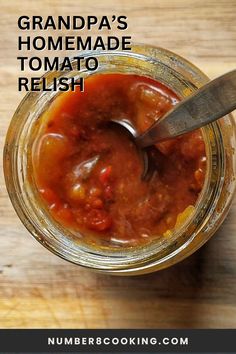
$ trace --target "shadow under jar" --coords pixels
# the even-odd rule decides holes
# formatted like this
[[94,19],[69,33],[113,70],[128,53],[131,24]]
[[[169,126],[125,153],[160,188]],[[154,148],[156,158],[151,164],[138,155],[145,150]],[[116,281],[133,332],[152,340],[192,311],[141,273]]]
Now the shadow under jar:
[[[235,186],[235,126],[233,118],[229,115],[216,122],[201,129],[206,149],[207,163],[205,182],[196,202],[190,213],[165,237],[152,237],[149,242],[130,247],[123,246],[117,247],[107,244],[96,244],[87,242],[85,238],[60,224],[53,218],[40,197],[37,189],[33,171],[32,147],[41,127],[41,117],[57,96],[64,93],[52,92],[32,92],[26,95],[13,116],[6,139],[4,154],[4,170],[6,183],[10,198],[18,215],[28,230],[38,241],[52,252],[73,263],[106,273],[121,275],[135,275],[152,272],[169,266],[183,259],[191,254],[204,244],[214,233],[225,218],[233,197]],[[208,81],[207,77],[196,67],[184,59],[173,53],[163,49],[144,45],[134,45],[131,52],[108,52],[82,53],[84,57],[93,55],[99,59],[99,67],[96,73],[112,73],[131,74],[143,76],[156,80],[168,87],[181,99],[189,95]],[[47,79],[50,88],[54,77],[88,77],[92,73],[85,70],[66,72],[49,72],[44,75]]]

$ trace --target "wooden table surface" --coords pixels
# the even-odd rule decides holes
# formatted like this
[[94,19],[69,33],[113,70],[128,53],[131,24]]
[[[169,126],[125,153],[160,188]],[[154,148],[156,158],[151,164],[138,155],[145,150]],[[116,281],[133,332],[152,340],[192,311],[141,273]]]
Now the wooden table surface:
[[[236,203],[234,202],[229,215],[223,225],[214,237],[194,255],[173,267],[151,275],[123,278],[97,274],[63,261],[46,250],[30,236],[17,217],[8,198],[4,183],[1,160],[0,183],[0,327],[7,328],[53,328],[143,328],[231,328],[236,327]],[[235,68],[236,60],[236,0],[138,0],[134,1],[116,0],[101,0],[97,1],[79,0],[10,1],[0,0],[1,10],[0,47],[0,70],[1,84],[0,107],[0,147],[3,148],[6,131],[12,115],[24,94],[17,92],[17,78],[20,74],[17,61],[17,18],[21,15],[102,15],[123,14],[129,17],[129,28],[126,33],[132,35],[133,42],[142,42],[161,46],[176,52],[192,61],[212,78],[228,70]]]

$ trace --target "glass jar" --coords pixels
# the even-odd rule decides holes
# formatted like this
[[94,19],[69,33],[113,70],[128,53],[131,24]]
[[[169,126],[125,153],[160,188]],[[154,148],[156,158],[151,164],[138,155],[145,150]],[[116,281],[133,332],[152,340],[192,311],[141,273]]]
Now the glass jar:
[[[6,139],[4,154],[4,169],[6,183],[10,198],[18,215],[28,230],[38,241],[52,252],[69,261],[101,272],[122,275],[133,275],[151,272],[170,266],[190,255],[205,243],[215,232],[225,218],[231,203],[235,186],[235,124],[233,118],[229,115],[214,123],[202,128],[207,152],[207,173],[204,186],[201,192],[194,209],[174,231],[170,236],[157,239],[144,246],[129,248],[114,249],[107,247],[98,247],[87,244],[57,223],[45,209],[37,193],[31,167],[31,150],[35,135],[40,125],[40,117],[59,92],[30,92],[25,97],[17,109],[12,119]],[[87,52],[80,54],[86,58],[91,55],[97,57],[99,61],[99,67],[97,72],[112,72],[136,74],[147,76],[157,80],[168,86],[181,98],[188,96],[208,81],[207,77],[194,65],[177,55],[164,49],[143,45],[134,45],[131,52]],[[84,69],[79,72],[75,70],[68,72],[49,72],[44,75],[50,88],[55,77],[86,77],[92,74]],[[75,65],[72,59],[74,69]]]

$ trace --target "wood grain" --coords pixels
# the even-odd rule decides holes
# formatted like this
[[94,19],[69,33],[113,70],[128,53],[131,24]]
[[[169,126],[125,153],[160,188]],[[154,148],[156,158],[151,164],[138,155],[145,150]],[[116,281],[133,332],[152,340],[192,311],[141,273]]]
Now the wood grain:
[[[214,237],[200,250],[188,259],[169,269],[147,276],[124,278],[100,275],[70,264],[58,258],[47,251],[31,237],[21,224],[10,203],[5,188],[1,160],[0,183],[0,328],[34,328],[39,327],[54,328],[131,328],[215,328],[236,328],[236,201],[232,207],[230,213],[223,225]],[[12,115],[23,95],[17,91],[17,79],[19,72],[17,60],[17,19],[21,14],[34,15],[83,15],[126,14],[129,19],[129,27],[126,33],[132,36],[134,42],[144,42],[164,47],[176,52],[192,61],[212,78],[236,67],[236,0],[213,1],[209,0],[148,0],[144,1],[104,0],[90,2],[86,0],[55,1],[51,0],[36,1],[24,0],[6,1],[0,0],[1,9],[0,36],[0,70],[1,84],[0,107],[0,147],[3,148],[6,131]]]

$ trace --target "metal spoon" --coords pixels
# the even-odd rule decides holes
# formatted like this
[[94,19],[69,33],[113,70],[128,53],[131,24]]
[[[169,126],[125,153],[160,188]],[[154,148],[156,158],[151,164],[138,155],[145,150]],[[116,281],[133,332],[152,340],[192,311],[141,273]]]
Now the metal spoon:
[[[157,121],[146,131],[139,136],[135,128],[129,121],[124,119],[120,120],[113,120],[113,122],[120,124],[129,131],[133,137],[136,145],[140,149],[150,146],[156,143],[176,137],[204,126],[220,118],[236,109],[236,70],[233,70],[211,81],[202,87],[193,94],[182,101],[178,104],[170,111]],[[144,156],[144,178],[148,170],[148,160],[147,156]]]

